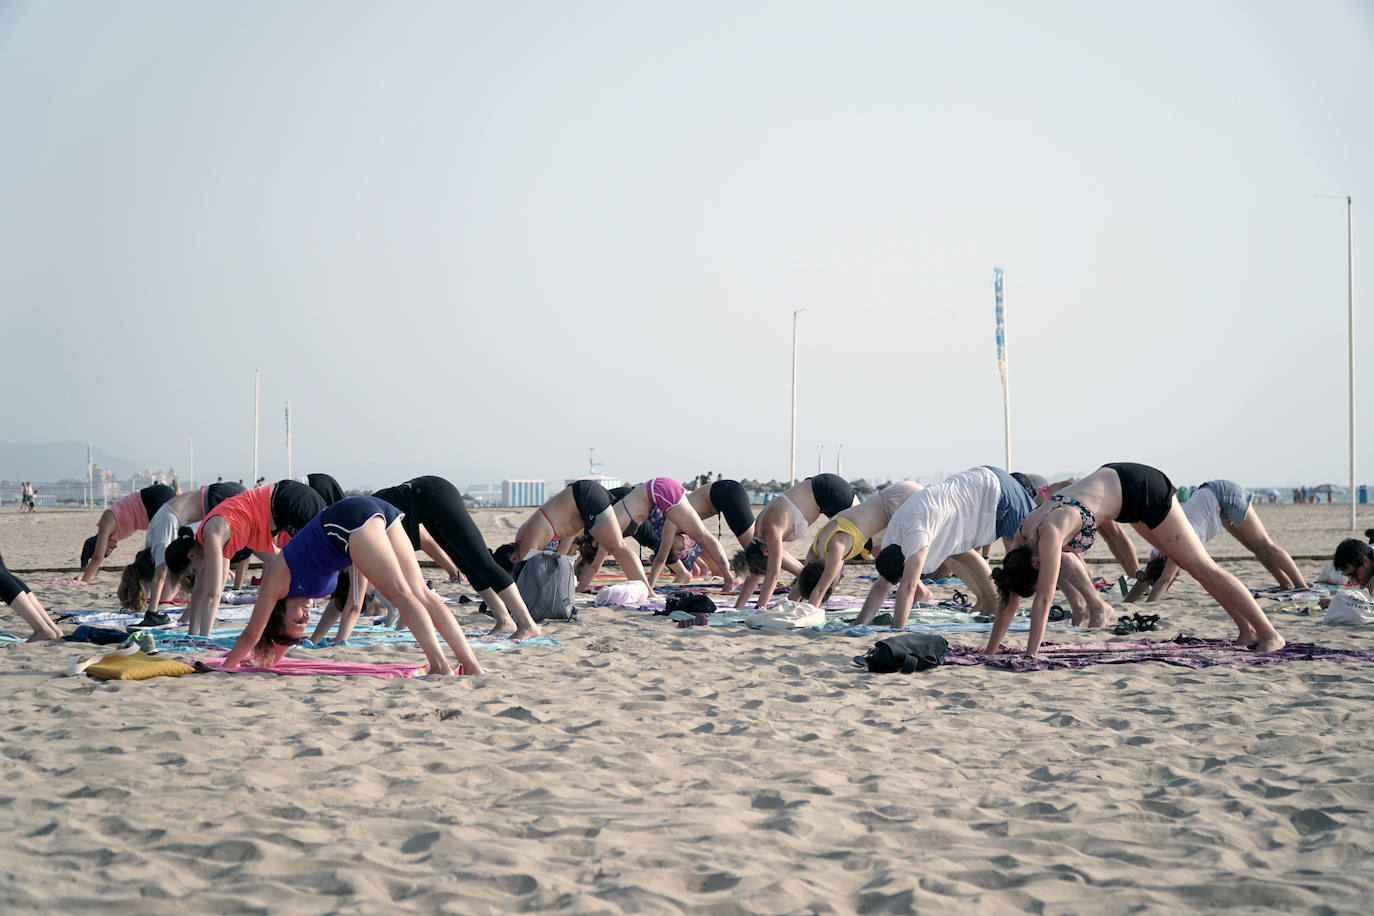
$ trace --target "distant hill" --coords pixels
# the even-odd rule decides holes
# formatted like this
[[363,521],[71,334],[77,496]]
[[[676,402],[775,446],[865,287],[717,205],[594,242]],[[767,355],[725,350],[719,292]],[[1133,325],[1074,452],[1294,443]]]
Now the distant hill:
[[[85,480],[87,473],[87,444],[78,442],[31,444],[0,442],[0,479],[10,480],[53,481],[69,478]],[[111,455],[97,447],[92,452],[94,463],[114,471],[121,480],[132,474],[146,469],[146,465],[134,460]]]

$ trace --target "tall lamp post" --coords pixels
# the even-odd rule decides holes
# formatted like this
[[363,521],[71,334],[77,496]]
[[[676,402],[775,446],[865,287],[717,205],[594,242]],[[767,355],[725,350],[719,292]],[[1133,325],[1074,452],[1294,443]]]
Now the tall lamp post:
[[1352,200],[1351,196],[1331,195],[1315,195],[1318,197],[1330,199],[1344,199],[1347,204],[1347,269],[1348,313],[1349,419],[1350,523],[1352,532],[1357,531],[1356,516],[1356,421],[1355,404],[1354,335],[1353,284]]
[[789,480],[789,487],[796,483],[795,467],[796,447],[796,397],[797,375],[797,332],[798,314],[806,310],[802,308],[793,310],[792,382],[791,387],[791,438]]

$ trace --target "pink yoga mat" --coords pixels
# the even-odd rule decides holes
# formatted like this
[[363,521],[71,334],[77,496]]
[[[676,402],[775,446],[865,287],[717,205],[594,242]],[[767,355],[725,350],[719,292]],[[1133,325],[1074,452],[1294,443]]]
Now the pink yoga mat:
[[[282,675],[347,676],[368,676],[384,678],[400,678],[423,677],[428,673],[428,666],[385,663],[365,663],[341,661],[298,659],[300,658],[285,657],[273,668],[241,665],[231,673],[258,673]],[[198,660],[195,665],[221,671],[224,658]],[[462,667],[455,665],[456,670]]]

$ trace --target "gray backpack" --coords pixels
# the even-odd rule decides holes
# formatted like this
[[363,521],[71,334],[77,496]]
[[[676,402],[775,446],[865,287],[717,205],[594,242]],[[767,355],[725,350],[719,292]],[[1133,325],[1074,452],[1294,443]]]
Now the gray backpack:
[[532,617],[536,622],[548,620],[575,620],[577,615],[574,600],[575,582],[573,558],[554,551],[545,551],[531,557],[524,562],[517,578],[516,585]]

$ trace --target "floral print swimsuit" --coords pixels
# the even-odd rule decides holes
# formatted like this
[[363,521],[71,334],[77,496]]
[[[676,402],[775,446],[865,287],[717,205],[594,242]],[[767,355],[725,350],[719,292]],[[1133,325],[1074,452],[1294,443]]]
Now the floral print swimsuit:
[[[1064,552],[1082,553],[1088,550],[1095,542],[1097,531],[1097,525],[1094,514],[1074,498],[1056,494],[1049,497],[1048,502],[1055,504],[1053,511],[1059,508],[1076,508],[1081,515],[1082,523],[1080,531],[1067,541],[1063,549]],[[1040,525],[1051,514],[1047,513],[1041,520]]]

